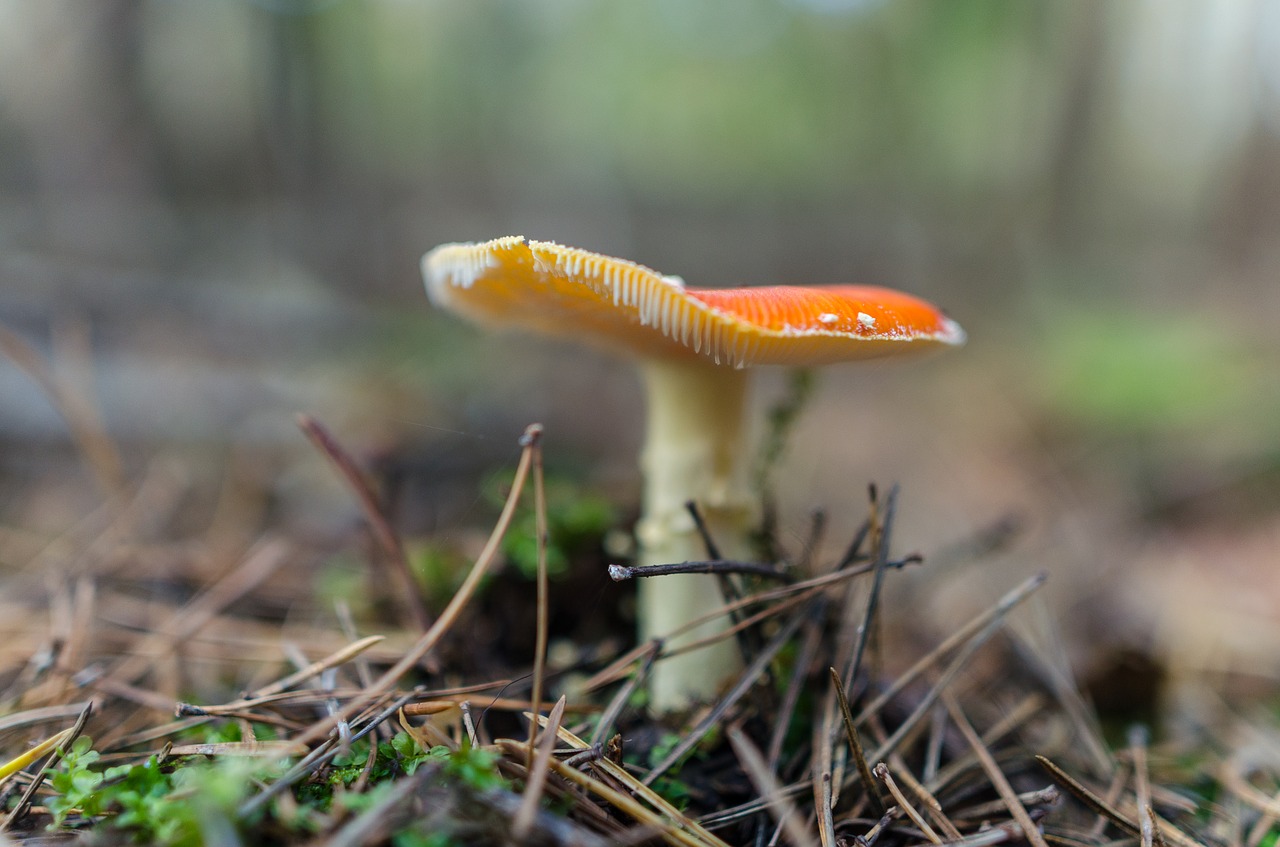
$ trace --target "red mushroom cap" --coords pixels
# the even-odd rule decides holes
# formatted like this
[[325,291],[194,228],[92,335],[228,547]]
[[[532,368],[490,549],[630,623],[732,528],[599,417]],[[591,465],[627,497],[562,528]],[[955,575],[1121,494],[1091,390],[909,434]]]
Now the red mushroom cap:
[[765,364],[812,365],[893,355],[961,344],[966,338],[961,327],[928,302],[890,289],[856,286],[803,287],[783,286],[725,289],[688,289],[680,279],[662,275],[642,265],[552,243],[509,237],[476,244],[450,244],[435,248],[422,259],[427,292],[434,303],[483,323],[523,328],[591,343],[643,357],[702,358],[737,367]]

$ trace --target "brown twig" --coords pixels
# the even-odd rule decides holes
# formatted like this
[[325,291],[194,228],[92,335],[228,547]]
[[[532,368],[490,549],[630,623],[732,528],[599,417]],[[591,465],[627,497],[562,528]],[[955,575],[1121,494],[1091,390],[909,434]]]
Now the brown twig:
[[865,612],[857,633],[856,645],[842,678],[844,686],[851,686],[860,672],[865,651],[875,625],[881,591],[887,568],[889,547],[891,542],[892,526],[896,511],[898,488],[895,484],[888,494],[882,516],[877,500],[874,486],[871,487],[872,525],[872,546],[874,550],[874,560],[873,581],[868,595]]
[[994,605],[973,618],[895,679],[893,683],[861,711],[856,720],[859,725],[881,709],[930,667],[958,646],[970,640],[993,621],[1001,618],[1035,591],[1042,587],[1047,580],[1047,574],[1039,573],[1029,578],[999,599]]
[[962,835],[950,818],[943,811],[940,802],[910,770],[902,756],[895,752],[889,760],[892,767],[899,775],[902,781],[907,787],[922,803],[926,813],[940,830],[943,837],[949,841],[962,839]]
[[320,422],[308,415],[299,415],[296,423],[312,443],[329,461],[344,479],[359,503],[372,532],[400,586],[405,605],[419,629],[425,631],[431,627],[431,619],[424,604],[420,588],[412,573],[403,545],[399,537],[384,514],[376,496],[355,460]]
[[531,763],[528,769],[528,777],[521,804],[512,822],[512,837],[517,844],[525,842],[531,830],[545,786],[551,758],[566,704],[566,697],[561,697],[547,717],[545,737],[535,746],[536,733],[539,723],[537,714],[531,715],[532,729],[526,757]]
[[431,627],[398,662],[380,676],[372,688],[346,705],[339,714],[316,723],[295,741],[300,745],[314,743],[332,731],[340,719],[349,719],[381,697],[424,657],[439,641],[452,626],[477,589],[480,581],[496,557],[501,541],[509,527],[530,469],[534,448],[542,432],[541,425],[533,424],[526,428],[520,442],[523,449],[508,498],[484,548],[477,558],[466,578],[448,605]]
[[683,574],[710,574],[714,575],[743,574],[791,583],[795,578],[789,573],[780,570],[775,566],[761,563],[729,560],[710,560],[642,566],[625,566],[614,564],[608,565],[608,575],[613,581],[618,582],[634,579]]
[[93,709],[91,702],[85,705],[74,724],[58,742],[55,749],[51,751],[43,767],[39,769],[21,796],[16,806],[0,823],[0,834],[4,833],[14,823],[24,818],[30,809],[34,797],[51,769],[56,767],[65,756],[66,752],[80,735]]
[[1096,814],[1102,815],[1128,835],[1137,839],[1141,834],[1140,829],[1120,812],[1045,756],[1035,755],[1036,759],[1059,785],[1073,795]]
[[786,834],[789,843],[798,847],[818,847],[810,831],[804,827],[798,809],[783,792],[776,776],[766,763],[758,748],[748,738],[737,724],[728,727],[727,735],[734,752],[752,784],[763,799],[777,823]]
[[[806,679],[818,653],[822,637],[821,614],[813,614],[806,623],[804,636],[794,662],[782,700],[779,706],[773,731],[767,751],[766,761],[771,769],[776,771],[781,757],[787,734],[792,722],[802,691]],[[819,612],[824,608],[820,605],[815,607],[815,612]]]
[[1025,838],[1035,847],[1047,847],[1044,837],[1035,824],[988,749],[963,713],[958,703],[950,693],[945,693],[943,699],[953,720],[980,761],[984,770],[1012,815],[1022,829]]
[[603,744],[612,732],[617,719],[634,693],[647,677],[661,649],[661,643],[651,643],[635,673],[623,684],[611,699],[600,719],[592,736],[591,743],[593,747]]
[[[621,765],[606,757],[593,760],[590,767],[609,777],[625,790],[620,794],[631,803],[638,803],[632,798],[638,798],[647,804],[646,815],[635,819],[659,826],[666,832],[673,825],[687,838],[680,838],[681,843],[689,843],[688,839],[715,847],[727,847],[724,842],[715,836],[697,822],[685,815],[668,801],[639,780]],[[563,727],[556,732],[560,740],[577,750],[589,750],[589,744]],[[552,759],[551,767],[563,776],[569,777],[580,784],[585,784],[564,769],[563,764]],[[582,776],[577,770],[567,769],[574,774]],[[656,811],[659,817],[655,818],[649,809]],[[624,809],[634,809],[633,805],[627,805]],[[547,719],[540,718],[544,726]]]
[[804,620],[803,616],[797,615],[785,624],[746,668],[733,687],[681,741],[677,743],[666,757],[651,769],[642,782],[646,785],[650,785],[698,744],[723,716],[756,682],[758,678]]
[[942,844],[942,839],[932,829],[897,785],[885,763],[880,761],[874,771],[876,777],[882,781],[895,800],[899,809],[903,811],[927,839],[935,844]]
[[883,815],[886,810],[885,803],[879,793],[879,789],[863,750],[844,689],[844,684],[837,670],[832,666],[829,670],[833,689],[836,695],[848,743],[865,790],[876,814]]
[[[536,558],[536,625],[532,680],[531,703],[530,707],[535,713],[539,711],[545,683],[545,669],[549,622],[549,592],[547,566],[548,527],[543,472],[542,452],[536,438],[532,445],[532,468],[535,508]],[[538,721],[531,719],[529,753],[526,768],[533,769],[533,752],[537,741]],[[532,825],[532,811],[524,831],[527,835],[527,827]],[[563,713],[563,697],[560,707]]]
[[1136,798],[1139,815],[1140,842],[1143,847],[1166,847],[1155,822],[1147,766],[1147,733],[1144,727],[1136,725],[1131,727],[1128,734],[1129,748],[1134,770],[1134,779]]

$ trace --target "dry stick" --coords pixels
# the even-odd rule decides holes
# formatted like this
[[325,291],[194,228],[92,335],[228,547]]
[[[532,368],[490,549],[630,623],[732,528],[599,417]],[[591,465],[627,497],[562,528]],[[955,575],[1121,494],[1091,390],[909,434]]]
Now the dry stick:
[[[1043,711],[1043,699],[1041,695],[1033,692],[1027,696],[1007,714],[980,735],[986,746],[993,746],[1006,735]],[[969,754],[956,758],[925,783],[929,790],[936,792],[948,784],[957,776],[977,761],[975,754]]]
[[77,715],[94,701],[90,700],[59,705],[36,708],[0,717],[0,733],[28,726],[70,718]]
[[796,657],[794,666],[778,711],[774,729],[767,752],[767,762],[771,771],[776,772],[781,758],[783,746],[794,715],[805,680],[819,648],[822,635],[820,623],[824,616],[819,607],[815,606],[813,615],[807,615],[806,632]]
[[[1077,734],[1093,761],[1098,775],[1110,775],[1115,768],[1115,764],[1106,748],[1097,725],[1097,716],[1085,700],[1071,676],[1060,667],[1047,661],[1045,656],[1021,633],[1010,631],[1008,635],[1017,652],[1025,659],[1029,668],[1040,675],[1041,680],[1057,699],[1063,710],[1075,725]],[[1053,616],[1045,614],[1039,617],[1047,619]],[[1062,663],[1068,667],[1067,659],[1063,658]]]
[[[592,767],[604,773],[625,787],[630,794],[642,799],[661,814],[676,822],[679,827],[693,834],[707,843],[718,845],[724,844],[698,823],[684,815],[664,798],[642,783],[621,765],[607,758],[594,760]],[[557,736],[568,745],[579,750],[590,749],[588,743],[563,727],[557,731]],[[546,718],[539,718],[541,722],[546,726]]]
[[607,570],[609,576],[613,581],[618,582],[634,579],[683,574],[711,574],[715,575],[744,574],[778,580],[784,582],[794,582],[794,575],[781,570],[776,566],[762,563],[731,560],[710,560],[642,566],[624,566],[610,563]]
[[1226,821],[1227,831],[1225,837],[1227,847],[1246,847],[1246,835],[1244,831],[1243,810],[1243,802],[1237,797],[1230,797],[1228,802],[1218,804]]
[[302,668],[296,672],[249,694],[245,699],[254,699],[271,696],[288,690],[312,677],[350,661],[375,645],[385,640],[385,635],[372,635],[359,640],[340,649]]
[[803,824],[798,809],[782,791],[782,787],[759,751],[746,736],[737,724],[728,727],[727,735],[734,752],[756,791],[763,796],[772,816],[785,833],[790,843],[796,847],[818,847],[812,836]]
[[660,643],[649,643],[643,662],[636,671],[618,690],[610,701],[601,717],[591,738],[591,746],[595,748],[607,741],[617,719],[635,691],[648,675],[661,649]]
[[877,841],[879,837],[898,815],[895,808],[880,818],[865,835],[856,838],[855,841],[861,847],[870,847]]
[[[628,841],[621,831],[621,824],[594,804],[575,802],[572,811],[581,811],[587,820],[577,821],[552,812],[540,812],[534,820],[534,828],[527,843],[563,847],[624,847],[649,841],[655,833],[649,830],[646,836]],[[508,820],[517,811],[521,798],[515,793],[499,788],[477,792],[475,799],[482,807],[500,820]],[[588,822],[612,833],[608,838],[587,827]],[[572,797],[566,790],[563,796]],[[573,796],[574,801],[582,798]]]
[[[711,836],[713,840],[709,841],[683,829],[676,823],[651,810],[628,795],[612,788],[602,782],[552,758],[548,760],[548,768],[560,776],[595,794],[635,820],[655,829],[671,844],[681,847],[706,847],[710,844],[720,847],[729,847],[724,842]],[[497,743],[508,755],[522,752],[525,745],[514,740],[500,739]]]
[[201,705],[186,703],[179,703],[175,711],[177,717],[202,716],[225,716],[248,713],[260,706],[278,704],[314,705],[315,703],[335,696],[344,698],[358,695],[364,689],[357,687],[336,689],[322,688],[299,689],[220,705]]
[[126,482],[124,466],[119,449],[110,436],[103,421],[99,404],[96,398],[92,327],[86,319],[73,318],[52,321],[50,334],[52,367],[62,372],[61,384],[66,388],[65,399],[71,403],[71,411],[81,418],[80,427],[93,441],[86,446],[94,452],[90,458],[109,484],[114,479],[116,483],[114,493],[123,494]]
[[993,606],[976,616],[931,651],[900,676],[884,691],[862,710],[855,721],[859,726],[878,711],[926,670],[959,645],[967,641],[991,622],[1005,616],[1013,608],[1042,586],[1047,580],[1047,574],[1042,572],[1026,580],[1004,595]]
[[[96,406],[90,398],[77,391],[70,390],[53,370],[51,364],[27,341],[7,328],[0,326],[0,352],[12,361],[14,365],[36,383],[67,424],[72,437],[96,481],[104,494],[113,497],[124,494],[125,482],[124,466],[117,448],[103,426]],[[86,355],[81,357],[88,365],[92,358]]]
[[201,716],[197,716],[174,721],[160,726],[156,726],[130,735],[126,735],[115,739],[112,746],[117,749],[125,749],[138,746],[201,726],[210,722],[212,718]]
[[[964,808],[952,813],[952,818],[963,821],[981,821],[998,812],[1007,810],[1003,800],[996,800]],[[1061,791],[1055,786],[1050,785],[1046,788],[1022,793],[1018,795],[1019,802],[1025,806],[1034,805],[1051,805],[1057,803],[1061,796]]]
[[837,844],[833,812],[834,805],[832,775],[827,771],[822,774],[819,791],[820,803],[818,819],[820,832],[824,847],[833,847]]
[[808,571],[811,564],[820,551],[827,525],[827,514],[823,509],[819,508],[812,511],[810,531],[794,568],[802,573]]
[[835,566],[835,571],[841,571],[847,568],[861,557],[861,549],[871,531],[871,521],[868,517],[861,524],[847,548],[845,553]]
[[1025,838],[1035,847],[1047,847],[1045,840],[993,757],[963,713],[956,699],[949,692],[944,695],[944,701],[956,725],[964,736],[981,763],[983,768],[1012,815],[1022,829]]
[[[656,659],[668,658],[694,651],[732,636],[744,629],[813,598],[827,585],[816,588],[812,588],[768,607],[742,620],[737,624],[718,634],[687,643],[676,649],[668,650],[664,647],[667,641],[725,613],[730,607],[726,607],[688,622],[670,631],[665,635],[636,646],[588,679],[580,687],[583,692],[591,692],[617,680],[633,665],[652,651],[657,651]],[[765,595],[754,595],[732,605],[735,610]]]
[[180,706],[172,696],[119,681],[109,676],[99,676],[100,667],[93,666],[72,679],[78,684],[91,687],[99,694],[114,697],[162,713],[172,712]]
[[[324,702],[324,707],[326,715],[336,715],[339,709],[338,699],[333,694],[333,690],[336,685],[336,669],[330,668],[320,674],[320,683],[328,688],[330,695]],[[349,747],[351,730],[347,721],[339,720],[336,728],[341,746]],[[252,726],[247,721],[247,726]]]
[[539,723],[535,712],[531,717],[532,728],[528,747],[530,764],[522,801],[512,823],[511,830],[512,839],[518,844],[525,843],[532,829],[546,783],[549,766],[567,699],[562,696],[551,711],[547,719],[547,733],[537,746],[536,756],[532,755],[535,748],[536,731]]
[[372,703],[388,690],[424,656],[433,648],[453,624],[475,591],[497,552],[501,541],[512,519],[529,471],[535,446],[542,432],[541,424],[531,424],[520,440],[523,449],[510,492],[491,535],[466,578],[448,605],[431,627],[400,660],[383,674],[369,691],[349,702],[338,715],[318,722],[296,740],[299,745],[315,742],[329,733],[336,726],[338,719],[347,719]]
[[[591,692],[617,680],[636,662],[646,658],[651,651],[659,651],[657,658],[672,656],[697,649],[732,635],[736,629],[753,625],[758,622],[818,596],[823,591],[869,571],[868,566],[819,577],[781,589],[766,591],[746,597],[730,606],[735,609],[780,598],[787,598],[743,620],[738,626],[718,635],[692,642],[672,651],[663,651],[664,639],[660,638],[634,647],[580,685],[583,692]],[[723,614],[729,607],[725,609],[703,615],[669,632],[666,637],[673,638]],[[903,564],[919,560],[907,559]]]
[[[342,628],[344,635],[354,643],[358,641],[358,631],[348,603],[342,599],[337,599],[335,603],[335,614]],[[354,657],[356,673],[361,685],[367,687],[372,684],[373,678],[367,659],[363,657]]]
[[[834,642],[835,650],[832,663],[846,672],[842,677],[842,684],[848,689],[853,683],[847,673],[851,668],[860,642],[865,644],[863,630],[867,621],[865,611],[860,621],[855,612],[855,605],[852,585],[846,585],[843,590],[843,595],[835,601],[840,610]],[[880,509],[875,483],[868,485],[869,507],[865,522],[847,553],[845,559],[857,555],[853,544],[860,548],[865,542],[870,549],[859,557],[868,562],[866,566],[873,574],[882,567],[877,558],[881,545]],[[836,756],[833,774],[836,803],[843,778],[844,755]],[[842,560],[836,567],[837,574],[844,568],[846,561]],[[828,743],[835,744],[835,738],[833,733]]]
[[[1245,847],[1257,847],[1269,832],[1280,814],[1280,793],[1278,793],[1267,799],[1267,811],[1263,811],[1245,838]],[[1244,800],[1237,795],[1237,802],[1243,804]]]
[[[345,600],[339,599],[335,601],[335,614],[345,636],[354,642],[359,640],[357,627],[349,605]],[[353,658],[357,681],[362,688],[369,688],[373,682],[373,674],[367,657],[362,654]],[[376,755],[377,744],[373,742],[370,746],[371,756],[359,778],[361,790],[370,776]],[[390,740],[395,732],[384,725],[376,731],[382,740]]]
[[384,514],[362,471],[355,461],[324,426],[308,415],[297,415],[297,425],[313,444],[330,462],[345,480],[358,500],[373,534],[401,585],[405,603],[418,628],[424,631],[430,627],[431,619],[422,600],[421,589],[412,574],[403,545]]
[[71,734],[72,729],[68,728],[57,733],[23,752],[6,762],[0,764],[0,786],[13,775],[23,770],[42,757],[56,750]]
[[926,812],[929,816],[942,831],[942,835],[949,841],[958,840],[963,837],[951,820],[943,811],[940,803],[936,797],[912,774],[902,756],[895,752],[890,758],[891,765],[899,774],[906,785],[924,805]]
[[[761,648],[763,639],[759,633],[742,625],[739,611],[735,609],[728,612],[731,632],[743,664],[747,664],[751,656]],[[707,526],[703,515],[696,501],[691,499],[685,502],[685,507],[693,522],[710,560],[715,561],[722,559],[722,555]],[[727,571],[716,575],[715,580],[720,592],[723,605],[727,606],[742,596],[742,586]]]
[[1036,754],[1035,758],[1050,775],[1053,780],[1073,795],[1092,811],[1104,817],[1128,835],[1138,839],[1141,835],[1140,829],[1109,803],[1067,773],[1045,756]]
[[[843,677],[845,687],[851,686],[859,673],[866,647],[876,619],[881,591],[887,567],[889,547],[898,494],[898,486],[894,485],[888,494],[882,520],[873,520],[873,540],[875,548],[874,575],[862,623],[858,631],[858,638],[855,649]],[[876,507],[874,488],[872,489],[873,511]]]
[[464,728],[469,742],[473,748],[481,746],[477,734],[475,725],[471,713],[469,701],[464,700],[459,704],[462,715]]
[[861,724],[874,717],[883,706],[912,680],[967,637],[968,641],[955,655],[950,664],[916,708],[889,738],[884,741],[870,758],[876,760],[887,757],[916,727],[942,691],[951,682],[972,656],[994,633],[1003,627],[1004,616],[1014,607],[1045,582],[1046,576],[1039,573],[1006,594],[990,609],[976,617],[901,675],[891,686],[864,709],[854,724]]
[[15,807],[0,824],[0,833],[6,832],[11,824],[23,818],[29,810],[35,795],[43,783],[49,771],[58,765],[65,756],[67,751],[83,731],[85,725],[92,711],[92,704],[87,704],[80,713],[75,724],[69,729],[55,737],[59,739],[45,763],[28,785]]
[[[666,633],[661,639],[672,639],[732,611],[756,604],[787,598],[766,611],[743,620],[742,625],[751,625],[761,619],[809,599],[828,589],[874,570],[872,565],[864,565],[813,578],[780,588],[763,591],[743,598],[714,611],[702,615]],[[642,657],[651,645],[638,645],[584,682],[581,690],[589,692],[613,681],[626,672],[626,668]],[[732,630],[687,644],[678,649],[662,653],[663,658],[698,649],[733,634]],[[891,568],[922,562],[919,556],[909,556],[888,564]]]
[[[687,653],[734,635],[741,630],[814,598],[834,586],[870,571],[870,565],[838,573],[831,573],[781,589],[759,592],[736,601],[715,612],[704,614],[668,632],[666,636],[632,648],[582,684],[582,691],[593,691],[614,681],[656,644],[662,650],[663,641],[689,631],[734,610],[765,601],[785,598],[716,635],[689,642],[674,650],[663,650],[657,657],[662,659]],[[921,562],[920,557],[907,557],[896,562],[890,562],[890,567],[900,567]]]
[[935,844],[941,844],[942,840],[928,824],[897,785],[884,762],[879,762],[875,769],[875,776],[883,782],[895,800],[899,809],[901,809],[927,839]]
[[[1024,840],[1022,828],[1015,822],[1007,822],[982,830],[975,834],[946,842],[938,847],[988,847],[1016,839]],[[1056,839],[1056,843],[1072,844],[1077,842],[1068,842],[1062,839]],[[1081,843],[1079,847],[1088,847]]]
[[[535,506],[535,523],[537,558],[536,634],[530,709],[536,714],[541,711],[548,637],[549,617],[549,592],[547,566],[548,529],[541,449],[536,441],[532,446],[532,462]],[[535,745],[537,741],[538,721],[532,719],[530,727],[529,750],[526,765],[527,770],[532,768]],[[525,835],[533,820],[531,810],[525,829]],[[560,708],[563,712],[563,701],[562,697]],[[517,841],[523,840],[522,835]]]
[[1005,625],[1002,617],[990,621],[987,626],[957,652],[950,663],[915,708],[887,740],[881,743],[870,758],[878,760],[885,758],[897,748],[927,714],[938,697],[942,695],[967,664],[970,658],[998,631]]
[[[461,709],[464,697],[450,695],[445,697],[439,697],[407,705],[404,710],[408,716],[427,716],[437,714],[450,709]],[[487,711],[509,711],[528,712],[531,706],[528,699],[505,698],[497,697],[483,700],[483,708]],[[594,714],[599,712],[599,707],[592,704],[580,704],[568,704],[565,709],[566,714]],[[539,711],[548,710],[554,707],[556,703],[544,701],[539,706]],[[466,698],[466,702],[470,702],[470,698]]]
[[[765,804],[757,799],[701,816],[700,821],[709,829],[717,829],[744,818],[755,815],[763,810]],[[788,797],[796,796],[813,788],[814,783],[812,779],[803,779],[782,786],[781,792]],[[815,794],[815,805],[819,802]]]
[[1140,844],[1144,847],[1164,847],[1163,838],[1158,835],[1158,830],[1154,823],[1154,812],[1151,802],[1150,790],[1148,777],[1146,749],[1147,745],[1147,733],[1144,727],[1136,725],[1129,729],[1128,738],[1134,773],[1135,792],[1139,814]]
[[807,618],[802,615],[796,615],[776,634],[754,659],[733,687],[683,739],[672,749],[670,753],[649,772],[642,781],[647,787],[698,744],[728,710],[752,687],[774,657],[789,640],[796,630]]
[[[872,759],[882,759],[899,744],[929,708],[939,693],[971,657],[1004,623],[1004,616],[1032,592],[1042,586],[1046,577],[1042,572],[1022,583],[984,613],[980,614],[918,661],[885,692],[864,709],[856,723],[863,723],[874,715],[895,694],[936,661],[969,638],[970,642],[954,659],[927,697],[896,733],[879,747]],[[836,738],[836,724],[832,713],[836,701],[828,700],[827,717],[819,726],[822,736],[814,738],[815,750],[820,751],[814,757],[814,779],[811,784],[819,810],[823,803],[818,796],[820,781],[831,774],[831,742]],[[836,836],[818,828],[824,844]],[[832,582],[827,577],[842,576],[838,573],[819,578],[825,586]],[[826,766],[821,763],[823,754],[827,760]]]
[[1265,794],[1250,783],[1231,763],[1227,763],[1221,770],[1219,777],[1224,787],[1239,798],[1243,802],[1264,816],[1275,817],[1280,817],[1280,803]]
[[[783,600],[749,616],[738,620],[738,622],[719,634],[708,636],[693,642],[689,642],[670,650],[664,649],[659,658],[667,658],[694,651],[715,642],[731,637],[763,620],[774,617],[791,608],[813,599],[814,594],[805,594]],[[677,632],[685,630],[688,626],[682,626],[679,630],[668,634],[667,638],[674,638]]]
[[870,799],[872,807],[877,815],[885,814],[886,808],[862,747],[840,676],[834,667],[830,667],[829,672],[840,710],[848,743],[864,788]]
[[810,758],[810,781],[818,822],[819,834],[823,847],[834,847],[836,841],[833,814],[834,799],[833,794],[833,741],[835,737],[836,705],[834,691],[828,690],[824,698],[821,720],[814,722],[812,737],[813,752]]
[[[1202,843],[1188,836],[1172,823],[1161,816],[1152,812],[1151,816],[1155,827],[1160,839],[1167,843],[1173,844],[1179,847],[1205,847]],[[1120,811],[1128,820],[1138,820],[1140,813],[1137,805],[1130,801],[1125,800]]]
[[713,561],[718,561],[722,559],[720,551],[709,530],[696,500],[687,500],[684,505],[694,524],[695,529],[700,538],[709,558]]
[[930,726],[930,732],[926,748],[923,768],[921,774],[923,782],[927,784],[935,778],[939,771],[947,718],[945,707],[940,702],[933,707]]

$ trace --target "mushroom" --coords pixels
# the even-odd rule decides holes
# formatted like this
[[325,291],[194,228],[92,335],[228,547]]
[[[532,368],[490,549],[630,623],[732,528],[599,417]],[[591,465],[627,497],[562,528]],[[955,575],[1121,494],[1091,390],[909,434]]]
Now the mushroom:
[[[906,294],[882,288],[849,286],[696,289],[635,263],[553,243],[508,236],[483,243],[441,245],[423,256],[422,266],[427,293],[433,304],[487,326],[519,328],[583,342],[621,353],[638,361],[647,389],[647,430],[641,456],[644,485],[642,516],[636,528],[641,565],[700,560],[706,555],[686,503],[694,500],[725,558],[750,558],[748,532],[758,512],[756,493],[750,490],[746,402],[750,366],[768,364],[807,366],[920,351],[964,343],[964,331],[932,305]],[[737,665],[735,647],[728,638],[713,645],[664,660],[655,666],[650,686],[650,707],[665,712],[711,696]],[[638,591],[641,638],[660,637],[724,604],[716,576],[696,574],[642,580]],[[667,642],[669,648],[725,631],[724,617]]]

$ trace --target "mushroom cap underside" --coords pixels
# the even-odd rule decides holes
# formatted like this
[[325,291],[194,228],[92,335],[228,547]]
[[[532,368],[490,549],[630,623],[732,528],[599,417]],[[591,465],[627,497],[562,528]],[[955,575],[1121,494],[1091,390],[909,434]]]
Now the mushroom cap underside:
[[512,236],[481,243],[441,245],[423,256],[423,271],[427,292],[434,304],[485,325],[523,329],[600,346],[643,358],[704,359],[737,367],[766,364],[812,365],[880,357],[962,344],[965,332],[933,305],[900,291],[868,286],[786,286],[721,289],[689,289],[679,278],[664,276],[642,265],[579,249]]

